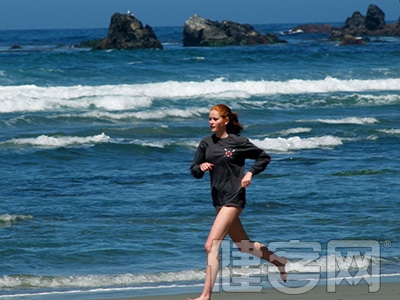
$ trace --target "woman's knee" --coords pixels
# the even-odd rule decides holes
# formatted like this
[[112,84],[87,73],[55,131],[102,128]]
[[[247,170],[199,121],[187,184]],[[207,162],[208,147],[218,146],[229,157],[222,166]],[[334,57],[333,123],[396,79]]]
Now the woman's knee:
[[205,252],[208,254],[209,252],[210,254],[211,248],[211,247],[209,243],[207,241],[204,245]]
[[259,242],[255,241],[254,244],[254,248],[257,248],[255,249],[262,250],[260,249],[265,248],[265,245]]
[[207,241],[204,245],[205,250],[207,254],[211,254],[209,253],[214,252],[218,253],[219,251],[219,249],[220,241]]

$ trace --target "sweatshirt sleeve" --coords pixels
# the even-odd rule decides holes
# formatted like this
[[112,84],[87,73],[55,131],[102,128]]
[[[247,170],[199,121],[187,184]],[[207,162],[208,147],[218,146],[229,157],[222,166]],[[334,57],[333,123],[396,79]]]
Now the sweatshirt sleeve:
[[206,144],[204,140],[202,140],[199,145],[193,161],[190,167],[190,170],[193,177],[199,179],[203,178],[203,177],[205,173],[204,172],[200,170],[200,166],[204,161],[205,163],[205,158]]
[[250,167],[249,172],[250,172],[254,175],[256,175],[264,171],[271,160],[271,157],[263,150],[259,148],[252,143],[247,139],[245,144],[246,152],[246,158],[253,159],[255,160],[254,164]]

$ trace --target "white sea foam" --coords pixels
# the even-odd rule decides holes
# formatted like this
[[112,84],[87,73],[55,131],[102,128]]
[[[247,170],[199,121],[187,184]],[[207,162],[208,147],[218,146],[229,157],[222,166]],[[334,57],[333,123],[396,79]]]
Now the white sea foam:
[[[151,140],[135,139],[131,140],[113,139],[105,134],[103,133],[98,135],[85,137],[69,136],[53,136],[43,135],[32,138],[22,138],[14,139],[0,143],[0,145],[9,144],[30,147],[50,148],[67,147],[74,147],[91,146],[100,143],[116,143],[133,144],[145,147],[160,148],[164,148],[170,145],[178,145],[184,147],[194,148],[198,146],[199,141],[192,141],[184,139],[163,139]],[[260,148],[271,151],[285,152],[306,149],[324,148],[337,146],[342,144],[342,139],[338,137],[328,135],[319,137],[301,138],[297,136],[286,138],[279,137],[277,138],[253,139],[252,142]]]
[[152,99],[147,96],[142,96],[141,85],[115,85],[97,86],[47,87],[40,87],[32,85],[26,85],[24,86],[14,86],[0,87],[0,112],[33,111],[74,109],[83,110],[97,108],[101,108],[109,110],[118,110],[133,109],[149,107]]
[[9,288],[14,289],[29,286],[29,287],[44,288],[86,288],[120,286],[143,284],[160,283],[183,281],[191,281],[202,280],[205,274],[203,270],[186,270],[188,271],[174,272],[169,272],[149,274],[124,274],[102,275],[91,275],[81,276],[77,275],[67,276],[45,276],[23,275],[5,275],[0,277],[0,289]]
[[307,149],[326,148],[330,148],[335,146],[342,145],[342,139],[338,137],[328,135],[328,136],[315,137],[305,138],[301,138],[297,136],[293,137],[285,138],[266,138],[262,140],[252,140],[253,143],[259,147],[266,150],[284,152],[298,150]]
[[[155,119],[156,120],[161,120],[168,117],[190,118],[196,116],[200,116],[200,114],[208,112],[208,108],[197,108],[199,109],[194,108],[189,110],[177,109],[171,109],[153,110],[143,111],[123,114],[124,118],[131,118],[149,120]],[[120,114],[108,114],[108,117],[115,118],[120,118]]]
[[161,120],[168,117],[187,118],[197,117],[204,113],[208,113],[208,108],[200,108],[192,107],[189,109],[175,109],[147,110],[143,110],[136,112],[116,112],[94,111],[86,112],[82,114],[64,114],[55,116],[54,118],[65,117],[71,118],[72,117],[78,117],[89,118],[115,120],[129,120],[133,119],[148,120]]
[[[47,276],[23,275],[4,275],[0,277],[0,289],[39,288],[63,289],[62,293],[70,293],[74,291],[99,291],[123,289],[128,289],[147,288],[152,289],[181,286],[182,287],[193,286],[204,280],[205,273],[204,269],[195,269],[175,272],[165,272],[145,274],[123,274],[95,275]],[[310,272],[318,275],[317,279],[323,278],[323,274],[335,272],[339,268],[343,270],[348,268],[342,257],[328,256],[330,257],[323,256],[311,261],[289,261],[285,268],[290,275],[306,280],[310,278]],[[226,267],[222,268],[222,277],[227,278],[240,275],[244,278],[248,275],[258,275],[263,276],[279,274],[279,269],[268,263],[260,263],[256,259],[251,265],[242,265]],[[371,261],[368,259],[357,259],[357,266],[350,266],[351,270],[364,269],[370,267]],[[379,258],[373,258],[371,263],[379,265]],[[398,276],[398,274],[386,274],[383,276]]]
[[289,135],[293,134],[304,133],[311,132],[312,130],[311,128],[299,127],[297,128],[293,128],[285,130],[279,132],[280,135]]
[[48,148],[61,147],[76,146],[91,145],[99,143],[106,143],[110,141],[110,137],[103,133],[93,136],[84,137],[72,136],[53,136],[43,135],[33,138],[21,138],[13,139],[9,141],[3,142],[1,144],[9,143],[19,145],[32,146]]
[[359,125],[366,124],[370,124],[379,123],[379,122],[376,118],[370,117],[358,118],[360,117],[346,117],[348,118],[334,119],[318,119],[317,121],[321,123],[332,124],[361,124]]
[[139,140],[135,140],[130,143],[135,144],[146,147],[160,148],[164,148],[169,145],[174,143],[168,140],[147,141],[145,141]]
[[[392,91],[398,91],[400,86],[400,79],[360,80],[344,80],[328,77],[322,80],[304,80],[296,79],[285,81],[250,81],[252,80],[232,82],[219,78],[212,81],[208,80],[200,82],[186,82],[170,81],[155,83],[123,85],[81,86],[38,87],[34,85],[12,86],[0,86],[0,112],[34,111],[75,109],[82,110],[97,108],[109,110],[121,110],[138,109],[150,107],[153,101],[159,99],[187,99],[212,98],[221,100],[233,98],[238,99],[246,99],[256,96],[266,96],[276,94],[299,94],[345,92]],[[360,101],[371,103],[377,102],[388,103],[398,102],[400,98],[389,95],[383,96],[364,96]]]
[[10,225],[19,221],[29,220],[33,219],[33,216],[29,215],[8,214],[7,214],[0,214],[0,227],[2,223],[6,225],[6,226]]
[[185,58],[182,60],[191,60],[204,61],[205,59],[205,57],[203,56],[197,56],[193,57]]
[[392,135],[400,135],[400,129],[384,129],[380,130],[377,130],[380,132]]
[[[297,136],[286,138],[279,137],[277,138],[250,139],[255,145],[263,149],[268,151],[285,152],[296,151],[306,149],[329,148],[335,147],[343,144],[343,139],[335,136],[328,135],[326,136],[317,137],[303,138]],[[178,144],[192,148],[196,148],[199,143],[194,141],[185,141]],[[300,129],[300,127],[298,132],[308,132],[307,128]],[[164,146],[167,144],[166,142]]]

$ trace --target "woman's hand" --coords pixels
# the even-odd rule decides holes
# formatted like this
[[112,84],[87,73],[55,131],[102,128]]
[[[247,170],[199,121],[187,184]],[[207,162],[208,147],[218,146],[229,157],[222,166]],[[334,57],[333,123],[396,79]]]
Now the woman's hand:
[[251,172],[247,172],[243,178],[242,179],[241,184],[243,188],[244,188],[248,187],[251,183],[252,178],[253,174]]
[[203,162],[200,166],[200,170],[203,172],[209,171],[213,169],[211,168],[215,165],[207,162],[204,163]]

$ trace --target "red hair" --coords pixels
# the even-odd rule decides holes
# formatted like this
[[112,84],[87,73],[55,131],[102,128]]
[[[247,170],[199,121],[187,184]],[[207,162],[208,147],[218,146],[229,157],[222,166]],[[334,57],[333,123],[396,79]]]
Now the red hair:
[[229,107],[227,105],[223,104],[218,104],[211,107],[210,111],[214,110],[218,112],[223,119],[228,119],[229,121],[226,127],[227,133],[238,134],[239,134],[243,131],[243,127],[241,123],[239,122],[237,113],[233,113]]

